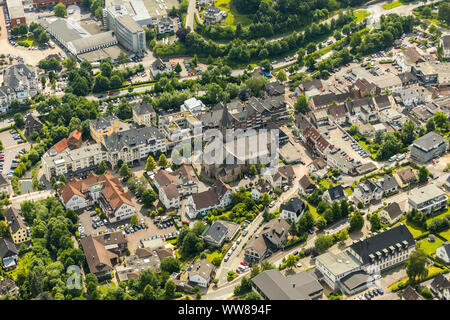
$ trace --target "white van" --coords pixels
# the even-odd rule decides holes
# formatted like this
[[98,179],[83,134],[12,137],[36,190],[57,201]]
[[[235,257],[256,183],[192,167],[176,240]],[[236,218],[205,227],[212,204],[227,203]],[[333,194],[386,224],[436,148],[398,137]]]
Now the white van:
[[240,244],[242,240],[241,238],[238,238],[236,242],[238,243],[236,244]]

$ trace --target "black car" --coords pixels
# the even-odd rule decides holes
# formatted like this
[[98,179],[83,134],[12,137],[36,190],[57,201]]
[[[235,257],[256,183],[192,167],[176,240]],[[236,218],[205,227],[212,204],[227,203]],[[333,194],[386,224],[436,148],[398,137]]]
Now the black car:
[[375,288],[372,292],[372,293],[374,296],[378,296],[378,293],[376,289]]
[[367,300],[371,300],[371,296],[367,293],[364,295]]
[[97,213],[95,212],[91,212],[90,217],[93,217],[97,215]]
[[92,223],[93,230],[94,229],[98,228],[97,227],[97,224],[96,223]]

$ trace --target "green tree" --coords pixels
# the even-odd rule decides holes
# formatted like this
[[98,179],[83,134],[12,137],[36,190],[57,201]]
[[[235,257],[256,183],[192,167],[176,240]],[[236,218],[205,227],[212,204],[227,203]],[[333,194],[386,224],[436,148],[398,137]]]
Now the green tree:
[[161,271],[170,273],[171,275],[173,272],[177,272],[180,271],[180,263],[178,259],[172,257],[168,257],[166,258],[165,258],[161,261],[160,266]]
[[137,226],[138,224],[138,219],[136,215],[133,215],[130,220],[130,224],[133,226]]
[[23,128],[25,124],[25,121],[23,115],[20,113],[16,113],[13,118],[16,126],[19,128]]
[[157,194],[151,189],[147,189],[143,191],[141,197],[142,202],[144,205],[147,208],[152,206],[154,201],[158,198]]
[[327,221],[323,217],[319,217],[315,222],[316,227],[320,230],[321,230],[325,229],[327,225]]
[[261,298],[259,294],[253,291],[253,292],[248,293],[245,297],[245,300],[261,300]]
[[286,72],[282,69],[277,73],[276,78],[277,80],[281,82],[285,82],[287,79],[287,77]]
[[257,175],[258,173],[258,171],[255,165],[254,164],[252,165],[251,166],[249,170],[249,174],[253,176]]
[[180,64],[178,63],[177,63],[174,69],[174,70],[178,75],[182,70],[182,68]]
[[101,175],[106,173],[108,169],[107,164],[102,160],[99,164],[96,171],[96,174]]
[[351,232],[357,230],[361,230],[364,225],[364,219],[360,212],[359,211],[355,211],[352,215],[349,220],[350,225],[349,230]]
[[341,230],[338,234],[338,238],[341,243],[344,243],[348,238],[349,237],[348,232],[346,229]]
[[351,125],[348,132],[349,132],[350,135],[354,136],[358,134],[359,134],[359,130],[358,126],[354,125]]
[[299,113],[305,114],[309,111],[309,107],[308,102],[305,96],[303,95],[302,95],[298,97],[296,102],[294,105],[295,111]]
[[8,229],[8,225],[5,221],[1,220],[0,221],[0,238],[6,237],[9,233]]
[[61,2],[54,6],[54,12],[55,16],[63,18],[67,15],[67,10],[66,6],[62,3]]
[[202,234],[206,227],[200,220],[198,221],[196,221],[192,229],[192,231],[196,234],[200,236]]
[[127,177],[131,174],[131,170],[127,164],[125,163],[123,163],[119,170],[119,173],[121,177]]
[[319,234],[315,240],[315,242],[314,243],[316,248],[321,252],[325,251],[326,250],[333,245],[333,241],[332,237],[323,234]]
[[420,183],[424,183],[428,181],[429,172],[425,166],[421,166],[423,167],[420,167],[418,174],[419,181]]
[[168,166],[169,164],[167,159],[165,155],[163,154],[161,154],[158,161],[158,166],[162,167],[163,168],[169,167]]
[[296,263],[296,259],[294,255],[290,255],[286,258],[286,262],[285,263],[287,268],[289,269],[293,269],[295,267]]
[[427,256],[423,250],[419,249],[417,249],[411,253],[409,259],[406,261],[407,267],[406,271],[410,282],[414,282],[417,278],[421,279],[425,278],[428,274],[428,269],[426,268],[427,260]]
[[371,225],[371,231],[374,232],[375,232],[381,229],[381,220],[378,214],[376,213],[374,213],[369,216],[369,221]]
[[121,78],[118,75],[114,74],[110,79],[110,88],[113,89],[117,89],[121,87],[122,86],[122,82]]
[[165,285],[164,292],[167,299],[172,299],[175,295],[176,286],[174,282],[172,280],[168,280]]

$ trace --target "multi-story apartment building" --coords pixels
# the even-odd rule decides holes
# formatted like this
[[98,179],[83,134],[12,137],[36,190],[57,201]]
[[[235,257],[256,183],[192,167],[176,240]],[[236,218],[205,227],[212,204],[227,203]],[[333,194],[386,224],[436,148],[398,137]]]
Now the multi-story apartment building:
[[98,165],[102,160],[106,160],[106,156],[102,148],[101,144],[96,143],[76,149],[65,148],[60,152],[56,149],[52,148],[42,156],[42,166],[43,174],[48,181],[50,181],[51,177],[58,177],[61,175],[71,176],[78,175],[86,175],[91,171],[96,169]]
[[150,153],[156,153],[157,151],[166,152],[166,141],[163,135],[158,130],[153,127],[144,127],[136,129],[135,128],[124,131],[112,133],[110,136],[105,135],[101,143],[106,153],[106,159],[113,168],[117,165],[119,160],[121,160],[125,163],[132,165],[146,159]]
[[202,123],[197,117],[193,115],[188,111],[184,111],[179,113],[163,115],[159,117],[158,128],[163,135],[167,138],[169,144],[169,148],[174,145],[183,140],[202,135]]
[[150,103],[144,102],[139,102],[141,103],[137,103],[132,106],[133,120],[138,125],[147,127],[154,126],[156,123],[156,113],[153,107]]
[[90,134],[93,140],[100,143],[103,139],[104,134],[108,136],[114,133],[119,132],[120,128],[120,120],[115,116],[109,116],[107,117],[100,117],[94,120],[89,123],[90,129]]
[[430,132],[414,141],[410,148],[410,155],[411,159],[420,163],[425,163],[431,161],[433,158],[438,157],[445,153],[447,148],[447,143],[445,139],[440,135],[434,132]]
[[450,35],[445,35],[441,37],[441,41],[440,42],[443,49],[443,57],[446,59],[450,58]]
[[5,213],[5,217],[9,228],[9,232],[14,243],[18,244],[32,240],[31,239],[31,234],[30,229],[27,225],[24,218],[17,209],[11,206]]
[[158,22],[157,26],[158,34],[169,34],[174,32],[174,24],[173,20],[168,17],[162,17]]
[[61,187],[58,191],[60,201],[62,202],[66,209],[79,210],[97,203],[106,215],[110,222],[115,222],[129,218],[136,212],[130,196],[121,186],[119,179],[114,177],[109,173],[102,175],[98,175],[91,173],[86,179],[82,180],[75,178],[65,185]]
[[40,83],[37,76],[37,69],[33,67],[22,64],[15,64],[3,70],[3,84],[0,88],[0,112],[7,112],[10,108],[10,102],[16,99],[22,103],[28,98],[31,98],[40,92]]
[[408,203],[411,209],[414,208],[426,214],[430,214],[446,207],[448,198],[446,194],[439,188],[434,184],[429,184],[429,185],[419,188],[413,190],[409,192],[408,199]]
[[358,185],[353,194],[353,197],[356,201],[361,202],[365,205],[368,205],[371,201],[375,200],[376,201],[381,200],[381,199],[383,195],[383,190],[378,182],[373,182],[368,179]]

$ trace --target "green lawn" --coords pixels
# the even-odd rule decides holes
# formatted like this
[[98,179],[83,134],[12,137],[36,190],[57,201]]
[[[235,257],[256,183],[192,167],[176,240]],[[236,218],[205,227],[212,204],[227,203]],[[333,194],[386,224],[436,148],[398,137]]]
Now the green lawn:
[[[444,271],[443,269],[433,266],[427,268],[428,270],[428,277],[430,277],[430,278],[438,274],[439,273],[443,273]],[[399,281],[393,284],[388,287],[389,290],[392,291],[397,289],[400,283],[407,283],[409,279],[407,276]]]
[[16,268],[9,272],[6,273],[10,275],[11,275],[15,281],[17,279],[17,275],[21,272],[23,272],[23,274],[28,274],[29,265],[30,265],[32,260],[31,259],[33,255],[33,253],[32,252],[28,252],[23,255],[24,256],[19,257],[19,262]]
[[395,227],[399,225],[401,224],[399,223],[404,223],[407,227],[413,236],[415,238],[419,237],[426,232],[426,230],[422,228],[416,226],[412,224],[405,219],[393,226]]
[[449,230],[439,233],[439,235],[448,241],[450,241],[450,229],[447,229]]
[[343,190],[346,192],[348,196],[351,196],[353,192],[353,190],[349,187]]
[[212,263],[213,259],[217,257],[219,257],[221,259],[223,258],[223,254],[219,253],[221,252],[215,251],[211,253],[207,253],[206,256],[207,256],[206,259],[210,262]]
[[369,12],[366,10],[361,9],[361,10],[354,11],[354,16],[357,18],[356,23],[358,23],[367,17],[371,15],[370,12]]
[[320,216],[317,212],[317,211],[316,207],[315,207],[308,203],[310,212],[312,215],[314,219],[314,220],[318,218]]
[[382,5],[382,9],[383,8],[387,10],[395,8],[403,5],[403,2],[398,0],[396,1]]
[[34,36],[30,35],[32,36],[25,36],[15,39],[15,43],[16,41],[19,45],[21,41],[22,42],[27,43],[30,47],[35,46],[39,46],[39,44],[34,40]]
[[429,218],[428,220],[427,218],[427,224],[428,224],[432,221],[439,218],[440,219],[444,218],[447,214],[450,214],[450,207],[448,207],[446,208],[448,209],[443,212],[439,214]]
[[443,241],[437,237],[436,237],[434,242],[429,242],[427,238],[424,239],[419,242],[418,243],[419,248],[423,250],[426,254],[430,255],[435,254],[437,248],[441,246],[442,245],[444,241]]
[[331,185],[328,181],[329,180],[323,179],[319,181],[319,184],[320,186],[326,188],[324,189],[328,189],[332,186]]
[[222,10],[226,11],[228,15],[224,22],[221,24],[229,25],[233,27],[234,27],[239,23],[243,26],[249,25],[252,21],[251,20],[247,15],[239,14],[235,8],[231,4],[231,0],[216,0],[214,4],[215,4],[215,6]]

